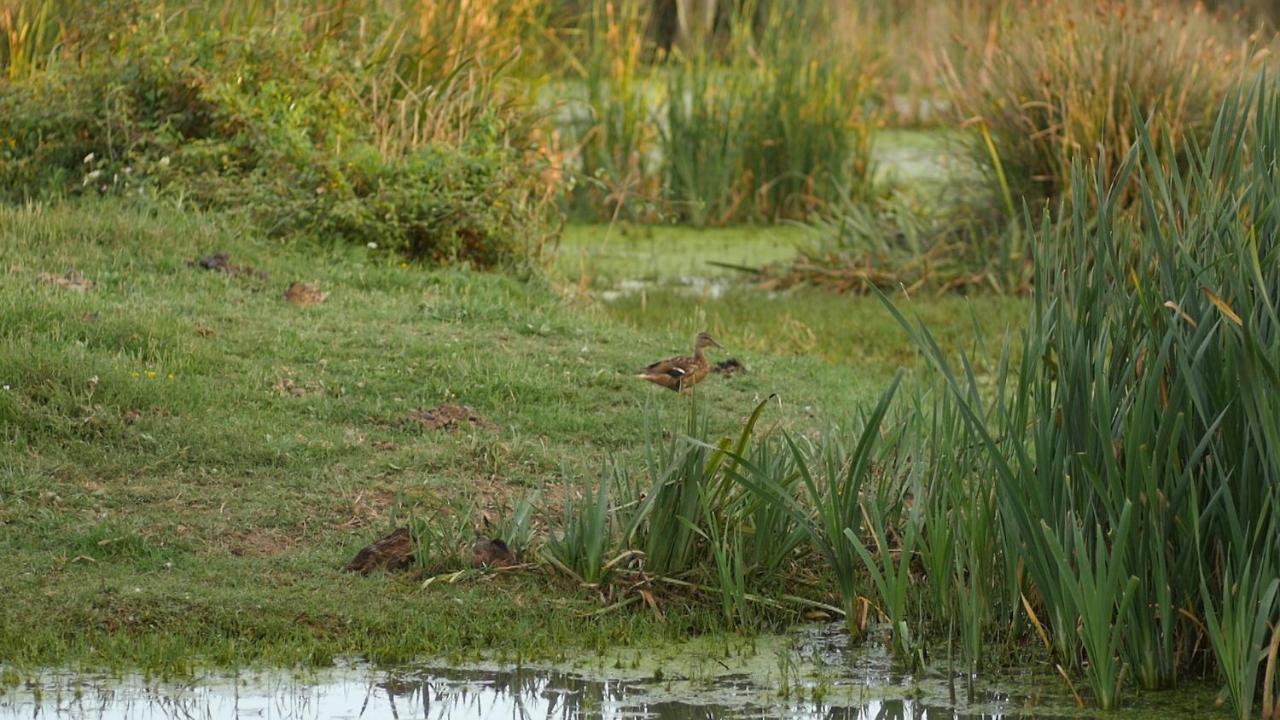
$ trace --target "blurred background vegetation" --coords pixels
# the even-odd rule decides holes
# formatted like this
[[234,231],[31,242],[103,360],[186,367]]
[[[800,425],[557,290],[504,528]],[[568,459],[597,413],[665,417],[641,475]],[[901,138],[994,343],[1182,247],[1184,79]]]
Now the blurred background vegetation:
[[[166,0],[4,0],[0,7],[0,197],[17,200],[88,194],[163,195],[249,215],[269,233],[377,242],[431,262],[464,261],[477,266],[536,266],[564,219],[714,225],[810,221],[815,238],[794,268],[779,268],[780,282],[815,282],[846,290],[922,283],[947,288],[1026,289],[1025,249],[1014,223],[1024,204],[1060,201],[1073,161],[1114,168],[1135,136],[1130,103],[1157,120],[1157,148],[1176,163],[1183,138],[1204,140],[1223,94],[1272,60],[1270,3],[1011,1],[834,0],[817,4],[757,0],[371,0],[170,2]],[[924,188],[877,180],[873,147],[885,128],[928,129],[968,158],[968,171]]]

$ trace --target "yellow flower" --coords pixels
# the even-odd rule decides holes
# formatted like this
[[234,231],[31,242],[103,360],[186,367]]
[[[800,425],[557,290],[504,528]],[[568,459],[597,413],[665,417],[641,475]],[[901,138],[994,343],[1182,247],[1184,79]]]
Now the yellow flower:
[[146,375],[149,379],[153,379],[157,376],[157,372],[152,370],[148,370],[147,372],[146,370]]
[[403,269],[407,269],[408,267],[408,263],[406,262],[401,262],[399,266]]
[[130,373],[131,378],[136,378],[141,377],[139,373],[135,371],[134,371]]
[[171,381],[175,380],[175,374],[171,372],[167,374],[167,381]]

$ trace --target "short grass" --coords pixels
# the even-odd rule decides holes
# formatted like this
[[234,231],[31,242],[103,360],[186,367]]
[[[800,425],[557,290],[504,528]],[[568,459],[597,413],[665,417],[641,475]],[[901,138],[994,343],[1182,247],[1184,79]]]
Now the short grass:
[[[534,491],[553,497],[609,459],[639,464],[648,428],[681,428],[688,400],[630,377],[636,366],[684,349],[705,307],[668,300],[668,313],[628,312],[565,298],[544,281],[406,265],[374,248],[271,243],[220,217],[158,207],[101,202],[0,210],[0,577],[0,662],[23,665],[66,663],[182,672],[199,665],[325,663],[345,653],[391,662],[421,655],[494,651],[529,657],[681,637],[711,628],[715,620],[697,608],[665,607],[665,624],[646,612],[617,611],[584,621],[600,605],[590,593],[538,570],[427,588],[397,576],[356,577],[339,571],[356,550],[412,514],[427,515],[467,504],[498,519],[514,500]],[[709,314],[709,326],[752,372],[699,386],[698,399],[718,431],[736,428],[756,400],[777,391],[783,399],[772,420],[799,430],[825,423],[879,393],[881,377],[912,357],[906,341],[868,301],[852,314],[842,298],[792,301],[795,313],[836,315],[825,322],[876,351],[827,363],[831,348],[766,343],[755,334],[779,319],[777,313],[738,321]],[[445,402],[468,403],[497,427],[431,433],[400,422],[408,411]],[[231,276],[190,266],[187,260],[219,250],[268,274]],[[306,308],[283,301],[283,290],[293,279],[317,282],[329,298]],[[39,281],[39,275],[75,269],[97,285],[81,293]],[[941,314],[958,312],[963,302],[924,305]]]
[[785,262],[795,257],[797,244],[804,241],[807,231],[801,225],[746,226],[700,229],[677,226],[617,224],[572,224],[566,230],[552,265],[553,273],[563,280],[590,288],[607,289],[625,280],[636,280],[654,283],[697,277],[702,278],[741,276],[741,271],[724,267],[730,265],[753,268],[772,263]]
[[[630,327],[647,332],[677,328],[692,333],[704,328],[717,337],[733,337],[737,354],[744,356],[814,358],[856,369],[858,377],[883,387],[898,369],[919,367],[917,348],[901,341],[901,329],[876,296],[842,295],[811,288],[799,288],[783,292],[762,291],[751,286],[735,285],[720,288],[717,296],[668,286],[627,294],[604,305],[607,313]],[[965,296],[927,294],[913,298],[898,294],[891,299],[910,317],[922,319],[945,348],[998,347],[1004,332],[1021,325],[1027,305],[1020,299],[989,295]]]

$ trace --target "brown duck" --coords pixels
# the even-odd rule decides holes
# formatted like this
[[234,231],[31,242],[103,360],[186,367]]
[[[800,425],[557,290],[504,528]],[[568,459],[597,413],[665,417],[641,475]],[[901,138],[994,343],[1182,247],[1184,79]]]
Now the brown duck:
[[704,354],[704,349],[711,346],[722,349],[724,348],[706,332],[701,332],[696,338],[692,355],[675,357],[656,362],[646,367],[638,376],[651,382],[681,393],[687,393],[695,385],[706,377],[710,370],[710,364]]

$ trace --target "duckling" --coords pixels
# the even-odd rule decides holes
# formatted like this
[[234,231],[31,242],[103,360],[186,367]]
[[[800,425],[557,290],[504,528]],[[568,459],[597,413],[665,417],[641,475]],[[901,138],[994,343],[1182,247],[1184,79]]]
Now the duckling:
[[725,349],[705,331],[696,337],[692,356],[680,356],[658,361],[648,366],[636,376],[683,394],[689,391],[710,372],[710,364],[704,354],[704,348],[712,346],[721,349]]

